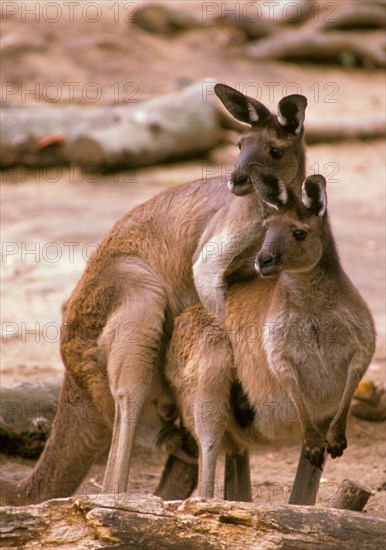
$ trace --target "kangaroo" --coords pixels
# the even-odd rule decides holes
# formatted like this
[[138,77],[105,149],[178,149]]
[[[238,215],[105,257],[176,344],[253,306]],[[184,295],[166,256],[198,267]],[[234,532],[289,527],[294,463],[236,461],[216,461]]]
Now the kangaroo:
[[[87,265],[84,273],[64,308],[61,344],[61,354],[66,370],[58,408],[51,435],[32,474],[17,484],[2,483],[2,502],[20,504],[67,496],[79,485],[98,453],[111,443],[103,485],[103,492],[123,492],[127,490],[131,452],[138,425],[145,423],[146,437],[172,451],[181,439],[170,427],[176,414],[172,398],[165,382],[162,366],[165,346],[172,332],[174,319],[184,308],[200,300],[204,307],[217,316],[223,316],[228,281],[255,276],[252,257],[262,233],[263,206],[248,175],[248,166],[252,161],[265,168],[264,178],[280,177],[292,188],[299,190],[304,177],[305,156],[303,138],[303,125],[307,99],[299,95],[285,96],[279,103],[276,117],[263,104],[223,84],[217,84],[214,91],[232,115],[250,127],[240,141],[240,158],[227,186],[218,178],[198,181],[168,189],[134,209],[116,223]],[[160,497],[167,491],[168,481],[164,479]],[[227,246],[226,254],[221,248],[224,242]]]
[[[250,176],[262,200],[271,211],[263,223],[265,237],[254,262],[260,279],[235,284],[228,292],[225,327],[199,304],[189,308],[177,318],[166,361],[165,373],[175,394],[184,425],[196,436],[200,452],[200,495],[213,498],[216,460],[222,444],[229,455],[239,455],[238,469],[239,484],[237,499],[251,500],[247,450],[253,443],[276,440],[294,433],[300,426],[303,448],[291,497],[290,503],[314,504],[326,449],[333,458],[341,456],[347,445],[345,433],[347,416],[352,396],[371,360],[375,349],[375,333],[373,320],[367,306],[342,269],[328,219],[325,179],[319,175],[307,177],[302,187],[301,199],[278,179],[268,185],[255,165],[250,164]],[[247,403],[243,405],[240,397],[242,388]]]

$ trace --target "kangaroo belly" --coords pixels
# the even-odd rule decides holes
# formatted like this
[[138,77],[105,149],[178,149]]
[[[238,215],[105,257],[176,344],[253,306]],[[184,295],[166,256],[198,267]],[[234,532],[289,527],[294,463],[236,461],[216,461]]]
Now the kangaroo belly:
[[328,343],[324,335],[324,342],[320,342],[320,334],[313,333],[301,339],[288,338],[288,323],[285,331],[280,332],[278,323],[275,333],[265,334],[261,331],[262,337],[259,341],[249,342],[245,339],[234,344],[235,361],[239,378],[250,403],[254,410],[254,420],[247,429],[241,429],[232,419],[230,429],[240,441],[244,440],[257,441],[274,440],[287,437],[298,433],[299,427],[298,415],[286,387],[286,381],[290,375],[295,377],[312,420],[317,423],[333,417],[339,406],[346,380],[351,358],[350,336],[347,332],[344,338],[328,337],[332,340]]
[[[285,388],[285,381],[288,376],[293,376],[298,385],[310,416],[313,421],[317,423],[326,419],[331,419],[338,409],[346,382],[352,354],[352,344],[348,331],[322,331],[312,326],[302,338],[292,339],[289,346],[285,343],[285,334],[276,341],[274,340],[268,347],[267,352],[269,369],[276,384],[282,382]],[[283,402],[283,407],[292,417],[296,417],[293,405],[288,403],[288,393]],[[276,417],[277,430],[283,414]],[[284,427],[288,422],[284,417]]]
[[[280,382],[280,377],[275,374],[266,373],[263,381],[261,376],[257,375],[255,388],[249,388],[248,395],[253,412],[253,420],[243,427],[239,425],[231,409],[227,425],[227,430],[234,440],[241,446],[249,446],[270,441],[285,441],[299,437],[300,431],[300,424],[298,414],[289,394]],[[317,357],[310,355],[305,362],[299,363],[297,367],[298,375],[298,382],[311,418],[316,424],[333,417],[338,409],[345,383],[346,373],[345,369],[332,369]],[[309,377],[310,368],[316,373]]]
[[271,401],[268,395],[264,402],[253,404],[254,418],[247,426],[241,426],[234,417],[231,411],[228,419],[226,435],[224,441],[225,448],[229,451],[232,451],[232,445],[238,448],[258,446],[259,444],[271,441],[286,441],[298,438],[300,431],[300,426],[298,420],[297,413],[290,399],[283,395],[280,401],[276,394]]

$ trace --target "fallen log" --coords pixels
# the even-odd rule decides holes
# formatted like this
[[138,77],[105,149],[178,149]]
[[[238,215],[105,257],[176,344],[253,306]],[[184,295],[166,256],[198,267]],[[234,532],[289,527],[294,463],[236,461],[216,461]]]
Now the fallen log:
[[[356,118],[340,118],[338,119],[308,120],[305,130],[305,140],[308,145],[319,143],[325,143],[349,140],[361,140],[380,139],[386,137],[386,128],[383,114]],[[246,131],[244,125],[222,113],[222,123],[223,127],[229,130],[240,132]],[[229,141],[234,143],[234,139]]]
[[272,59],[296,62],[331,63],[369,68],[385,67],[386,62],[384,38],[383,33],[374,33],[365,37],[358,33],[336,32],[338,31],[321,32],[306,28],[300,31],[289,31],[278,33],[250,44],[245,50],[246,54],[250,59],[263,60]]
[[220,143],[222,135],[218,112],[212,101],[206,100],[206,88],[209,82],[212,87],[214,82],[208,79],[172,93],[143,102],[134,102],[126,105],[102,106],[80,106],[72,105],[61,107],[12,107],[4,108],[2,114],[2,138],[0,152],[3,166],[19,163],[31,165],[45,165],[72,162],[104,169],[146,166],[169,160],[176,159],[208,151]]
[[52,424],[57,408],[57,403],[62,379],[52,379],[31,384],[24,382],[0,389],[0,448],[3,453],[21,456],[27,458],[37,458],[40,454],[50,433]]
[[[266,2],[260,3],[262,18],[271,23],[273,22],[279,25],[297,25],[302,24],[309,19],[316,9],[314,0],[296,0],[296,2],[289,0],[281,0],[280,3]],[[250,8],[245,9],[241,12],[253,17],[253,12],[258,10],[257,6],[252,6],[252,13]]]
[[334,13],[333,17],[324,19],[320,26],[321,29],[326,30],[342,30],[346,31],[350,30],[367,29],[384,29],[386,25],[385,10],[385,4],[381,5],[369,2],[364,3],[354,2],[352,4]]
[[[205,94],[215,83],[207,81],[178,92],[133,106],[95,107],[66,106],[56,107],[13,107],[5,108],[2,113],[2,138],[0,146],[1,166],[5,167],[15,164],[24,164],[34,166],[49,166],[67,163],[76,163],[94,170],[115,169],[144,166],[206,152],[219,145],[224,138],[224,127],[244,131],[246,127],[222,113],[219,107],[205,100]],[[383,116],[375,116],[348,120],[313,122],[307,123],[306,138],[308,144],[353,139],[372,139],[386,136]]]
[[352,550],[353,546],[365,550],[377,550],[383,547],[386,533],[386,524],[384,520],[356,512],[303,506],[257,506],[252,503],[233,503],[226,501],[202,501],[198,499],[183,501],[164,502],[158,496],[119,494],[93,497],[83,497],[53,500],[37,505],[16,508],[4,507],[0,509],[1,521],[1,548],[53,548],[57,549],[114,548],[135,548],[161,550],[184,548],[185,550],[242,548],[246,549],[265,550],[322,548],[326,550]]
[[386,132],[384,114],[376,115],[354,119],[341,119],[343,118],[319,121],[308,120],[305,135],[305,139],[308,145],[323,142],[332,142],[350,140],[359,140],[385,138]]

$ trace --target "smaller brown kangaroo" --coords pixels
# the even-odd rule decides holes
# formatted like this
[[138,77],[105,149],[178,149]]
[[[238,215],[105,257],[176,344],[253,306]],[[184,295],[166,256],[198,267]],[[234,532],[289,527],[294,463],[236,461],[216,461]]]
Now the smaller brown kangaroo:
[[347,416],[352,396],[371,360],[375,349],[375,332],[372,317],[367,306],[341,267],[326,211],[325,179],[321,175],[310,176],[303,182],[301,199],[277,179],[268,184],[252,163],[249,174],[260,197],[271,211],[263,223],[265,237],[254,263],[261,279],[236,284],[229,290],[226,309],[226,329],[199,304],[189,308],[178,317],[167,356],[166,375],[175,393],[184,424],[196,437],[200,451],[200,495],[210,498],[214,496],[215,467],[219,449],[223,447],[228,455],[237,457],[235,471],[239,486],[235,491],[236,500],[251,500],[248,449],[254,443],[279,439],[292,434],[300,427],[303,447],[295,481],[290,499],[291,503],[314,504],[326,450],[333,458],[341,456],[347,445],[345,433]]

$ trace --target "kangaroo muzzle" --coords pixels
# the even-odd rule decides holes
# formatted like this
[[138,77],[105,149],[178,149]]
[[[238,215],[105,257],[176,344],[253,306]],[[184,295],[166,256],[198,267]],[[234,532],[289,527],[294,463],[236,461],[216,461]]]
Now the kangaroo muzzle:
[[235,170],[231,175],[228,181],[228,187],[231,192],[237,196],[241,196],[245,195],[249,193],[251,189],[252,182],[247,172],[242,172],[239,170]]
[[279,273],[280,269],[281,261],[280,256],[274,254],[268,251],[261,251],[256,255],[255,262],[255,269],[262,277],[266,277],[273,276]]

